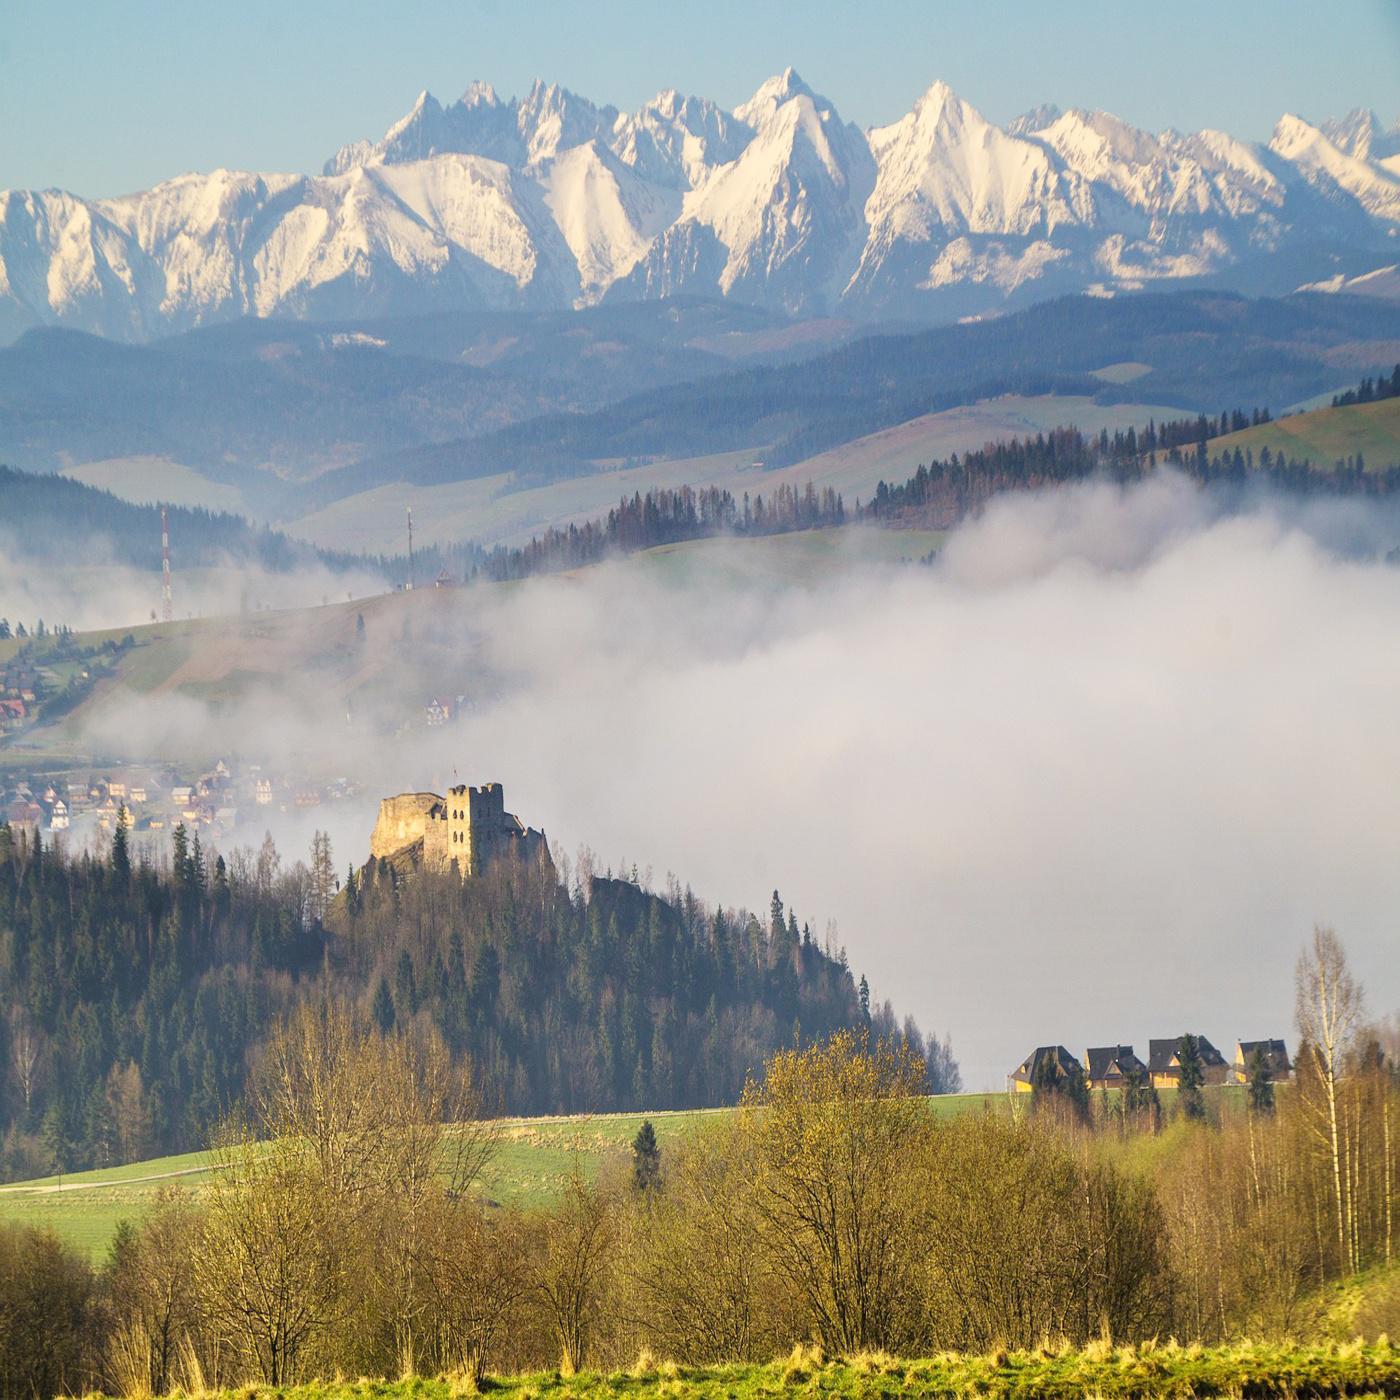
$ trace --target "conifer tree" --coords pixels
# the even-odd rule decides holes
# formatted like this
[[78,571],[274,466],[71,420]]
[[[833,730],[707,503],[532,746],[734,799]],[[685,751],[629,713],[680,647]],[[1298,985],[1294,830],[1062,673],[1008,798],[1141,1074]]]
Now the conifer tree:
[[1257,1047],[1251,1054],[1247,1063],[1248,1100],[1250,1109],[1256,1113],[1273,1114],[1275,1106],[1275,1093],[1271,1075],[1262,1052]]
[[395,1023],[395,1009],[392,995],[386,978],[381,975],[375,994],[372,1007],[372,1014],[375,1022],[382,1033],[387,1034],[392,1030]]
[[646,1119],[641,1126],[632,1143],[633,1163],[633,1175],[632,1182],[634,1190],[641,1192],[659,1189],[661,1182],[660,1173],[661,1153],[651,1121]]
[[1177,1055],[1179,1068],[1178,1101],[1181,1113],[1190,1120],[1204,1120],[1206,1113],[1203,1092],[1204,1075],[1197,1038],[1193,1035],[1187,1034],[1182,1036],[1178,1044]]
[[129,886],[131,870],[127,828],[127,808],[123,803],[118,810],[111,854],[111,865],[114,876],[120,888],[124,890]]

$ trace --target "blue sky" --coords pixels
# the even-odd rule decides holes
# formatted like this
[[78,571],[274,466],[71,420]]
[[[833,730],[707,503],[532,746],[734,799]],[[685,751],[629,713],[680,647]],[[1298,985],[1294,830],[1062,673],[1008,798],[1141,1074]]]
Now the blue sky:
[[1316,119],[1360,105],[1376,107],[1387,124],[1400,115],[1400,4],[1395,0],[1176,0],[1163,4],[1011,0],[979,4],[905,0],[746,0],[561,3],[557,0],[281,0],[115,1],[4,0],[0,7],[0,187],[57,186],[94,196],[133,190],[184,170],[230,167],[311,171],[347,139],[380,135],[425,86],[446,101],[479,77],[504,94],[523,91],[538,74],[600,101],[633,108],[660,87],[672,86],[732,105],[789,63],[861,126],[895,119],[935,79],[941,77],[995,120],[1041,102],[1106,108],[1146,128],[1214,126],[1263,140],[1283,109]]

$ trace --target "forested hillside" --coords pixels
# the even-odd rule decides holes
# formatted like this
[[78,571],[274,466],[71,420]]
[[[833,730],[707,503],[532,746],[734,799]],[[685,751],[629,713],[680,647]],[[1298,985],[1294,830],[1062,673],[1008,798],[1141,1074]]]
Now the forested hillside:
[[[373,862],[335,898],[326,847],[311,862],[284,867],[274,847],[212,858],[177,831],[172,869],[135,860],[121,836],[106,857],[56,855],[0,828],[0,1066],[0,1165],[9,1178],[94,1166],[203,1145],[212,1126],[235,1105],[270,1027],[293,1006],[329,991],[360,1005],[384,1029],[431,1023],[458,1057],[470,1056],[492,1108],[521,1113],[702,1106],[735,1101],[749,1072],[780,1047],[869,1023],[926,1049],[912,1022],[901,1030],[888,1009],[871,1011],[843,956],[818,946],[776,895],[766,920],[705,904],[677,888],[660,897],[624,880],[582,877],[567,889],[550,866],[501,866],[472,882],[422,874],[409,879]],[[945,1046],[929,1046],[931,1088],[955,1088],[958,1071]]]
[[[1071,296],[991,321],[858,340],[793,366],[755,367],[640,393],[594,412],[547,414],[495,432],[368,458],[310,481],[296,491],[298,509],[312,509],[389,480],[427,484],[470,479],[512,469],[520,484],[597,470],[597,461],[684,457],[764,445],[763,461],[770,468],[798,462],[831,446],[930,412],[1003,394],[1091,394],[1106,400],[1178,404],[1191,411],[1234,401],[1282,406],[1334,387],[1342,376],[1328,355],[1367,356],[1361,363],[1383,363],[1394,334],[1394,309],[1378,303],[1314,296],[1253,300],[1217,293],[1135,295],[1109,300]],[[1100,372],[1131,364],[1132,379],[1117,384]]]
[[[0,546],[12,558],[59,562],[110,562],[157,571],[161,564],[160,507],[132,504],[106,492],[57,475],[26,473],[0,464]],[[168,511],[171,530],[186,561],[244,564],[279,572],[318,562],[333,567],[367,566],[365,561],[327,553],[266,527],[253,526],[244,517],[202,509],[171,506]]]

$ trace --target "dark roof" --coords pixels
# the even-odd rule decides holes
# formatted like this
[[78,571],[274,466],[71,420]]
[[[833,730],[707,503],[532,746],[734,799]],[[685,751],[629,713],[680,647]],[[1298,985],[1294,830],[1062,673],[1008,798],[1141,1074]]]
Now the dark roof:
[[1291,1067],[1285,1043],[1281,1038],[1246,1042],[1242,1041],[1238,1042],[1241,1062],[1246,1066],[1256,1052],[1262,1056],[1265,1064],[1271,1073],[1288,1073]]
[[[1149,1045],[1149,1068],[1151,1073],[1167,1073],[1175,1069],[1174,1061],[1182,1036],[1167,1039],[1151,1039]],[[1202,1035],[1195,1035],[1197,1047],[1203,1068],[1225,1065],[1223,1057],[1210,1041]]]
[[1125,1075],[1133,1071],[1145,1068],[1135,1054],[1131,1045],[1118,1045],[1105,1047],[1089,1048],[1086,1053],[1088,1076],[1091,1080],[1103,1079],[1115,1075]]
[[1036,1070],[1044,1060],[1051,1059],[1055,1064],[1058,1074],[1069,1075],[1076,1069],[1082,1069],[1077,1059],[1062,1045],[1037,1047],[1013,1073],[1013,1077],[1028,1082],[1034,1078]]

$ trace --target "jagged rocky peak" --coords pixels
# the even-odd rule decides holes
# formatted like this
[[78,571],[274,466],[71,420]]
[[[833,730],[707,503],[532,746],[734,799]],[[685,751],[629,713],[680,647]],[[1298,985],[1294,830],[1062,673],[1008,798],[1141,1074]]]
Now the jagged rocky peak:
[[805,83],[794,67],[788,66],[783,72],[764,81],[749,100],[734,109],[734,116],[756,130],[760,128],[791,100],[803,98],[808,99],[816,108],[826,111],[834,110],[830,101],[815,92]]
[[1374,110],[1365,108],[1356,108],[1340,118],[1330,118],[1318,123],[1318,129],[1340,150],[1352,157],[1363,160],[1382,160],[1400,153],[1400,120],[1387,130]]
[[1011,120],[1005,128],[1009,135],[1022,136],[1036,133],[1051,125],[1063,115],[1061,107],[1053,103],[1042,103],[1027,110]]
[[468,86],[459,100],[459,104],[464,107],[498,107],[504,105],[499,98],[492,83],[480,80],[473,80]]
[[425,90],[381,137],[343,146],[318,177],[219,172],[181,177],[120,199],[88,200],[58,192],[17,191],[0,199],[0,341],[49,323],[137,340],[239,315],[332,316],[470,306],[560,308],[610,297],[726,296],[794,311],[943,316],[993,312],[1009,299],[1210,276],[1222,285],[1282,291],[1334,275],[1341,255],[1360,271],[1393,265],[1400,231],[1400,132],[1364,108],[1319,125],[1285,114],[1266,149],[1219,132],[1148,134],[1108,113],[1039,106],[998,127],[941,81],[932,84],[897,122],[867,131],[856,128],[789,66],[732,111],[668,87],[630,113],[538,79],[523,96],[503,97],[482,80],[445,105]]

